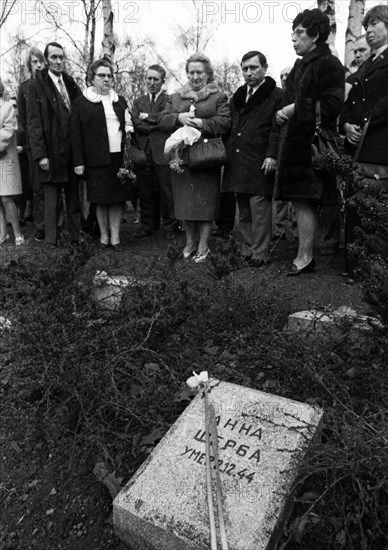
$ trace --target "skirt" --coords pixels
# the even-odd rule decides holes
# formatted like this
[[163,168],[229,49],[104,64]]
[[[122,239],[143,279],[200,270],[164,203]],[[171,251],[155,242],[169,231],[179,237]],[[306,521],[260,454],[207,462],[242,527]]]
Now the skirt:
[[120,151],[119,153],[111,153],[111,164],[99,167],[87,167],[86,177],[87,185],[87,200],[92,203],[103,204],[110,204],[121,203],[131,199],[132,194],[131,189],[131,185],[127,182],[123,183],[118,179],[117,174],[119,170],[123,165],[123,155]]
[[208,170],[191,170],[186,166],[181,166],[184,170],[183,174],[177,174],[172,171],[172,182],[175,213],[175,218],[180,220],[197,221],[210,221],[217,218],[219,214],[220,182],[220,168]]

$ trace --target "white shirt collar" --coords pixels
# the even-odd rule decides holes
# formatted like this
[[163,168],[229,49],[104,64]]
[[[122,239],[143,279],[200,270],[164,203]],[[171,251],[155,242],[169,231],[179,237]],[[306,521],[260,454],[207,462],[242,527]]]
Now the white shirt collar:
[[264,83],[265,79],[263,79],[261,83],[260,81],[260,84],[254,87],[252,87],[248,85],[247,88],[247,97],[248,97],[250,89],[252,89],[252,95],[256,92],[259,87]]
[[[161,89],[158,93],[154,94],[155,100],[156,101],[158,97],[159,97],[162,92],[162,91]],[[150,101],[152,100],[152,94],[150,93],[148,93]]]
[[48,74],[51,78],[56,86],[58,86],[61,79],[63,81],[62,75],[57,75],[52,72],[50,71],[52,70],[48,70]]

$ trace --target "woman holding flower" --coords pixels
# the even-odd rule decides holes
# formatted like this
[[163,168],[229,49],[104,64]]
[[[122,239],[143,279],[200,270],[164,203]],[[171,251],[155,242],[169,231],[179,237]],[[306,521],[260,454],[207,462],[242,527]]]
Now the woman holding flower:
[[112,88],[113,78],[113,70],[108,60],[102,59],[92,64],[90,69],[92,86],[88,87],[82,96],[76,99],[72,106],[72,142],[75,173],[79,176],[85,176],[87,183],[87,197],[89,202],[96,203],[96,214],[100,231],[100,248],[105,248],[111,245],[114,250],[120,251],[120,225],[125,201],[131,198],[131,188],[116,176],[123,164],[123,152],[126,134],[133,130],[130,116],[125,99],[117,94]]
[[[187,126],[199,130],[203,137],[210,137],[221,136],[229,132],[231,122],[229,106],[226,95],[220,92],[214,81],[214,73],[209,59],[201,54],[194,54],[186,61],[186,70],[188,82],[183,88],[169,98],[159,124],[162,130],[173,132],[181,127]],[[218,216],[220,184],[220,168],[212,168],[191,170],[187,165],[187,147],[183,152],[183,163],[180,170],[172,173],[173,190],[176,219],[184,220],[186,243],[183,253],[185,260],[193,256],[193,261],[197,263],[204,262],[210,252],[208,242],[211,234],[212,220]],[[199,229],[199,242],[197,247],[196,238],[196,233]]]

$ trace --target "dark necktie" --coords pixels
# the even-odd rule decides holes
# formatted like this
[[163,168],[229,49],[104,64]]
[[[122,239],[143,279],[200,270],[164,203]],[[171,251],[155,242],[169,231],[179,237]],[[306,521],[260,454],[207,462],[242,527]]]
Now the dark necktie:
[[155,94],[151,94],[151,110],[152,112],[155,102]]
[[248,103],[251,98],[253,94],[253,89],[250,87],[248,91],[248,93],[246,103]]

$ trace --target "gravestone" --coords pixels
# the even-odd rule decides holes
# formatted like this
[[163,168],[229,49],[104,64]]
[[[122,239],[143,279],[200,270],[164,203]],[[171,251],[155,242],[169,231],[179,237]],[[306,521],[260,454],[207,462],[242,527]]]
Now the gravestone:
[[[284,398],[228,383],[212,380],[209,398],[215,409],[218,432],[219,462],[223,497],[223,506],[229,550],[270,550],[275,548],[292,508],[292,488],[297,476],[298,466],[316,431],[323,413],[321,409]],[[133,550],[209,550],[209,523],[206,490],[205,455],[205,430],[203,400],[198,394],[113,502],[113,517],[115,533]]]

